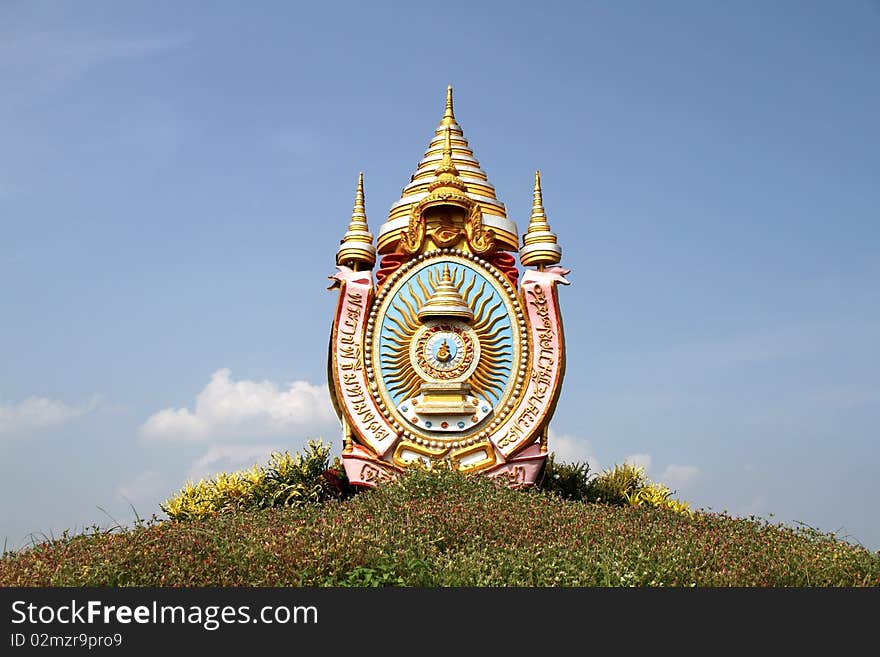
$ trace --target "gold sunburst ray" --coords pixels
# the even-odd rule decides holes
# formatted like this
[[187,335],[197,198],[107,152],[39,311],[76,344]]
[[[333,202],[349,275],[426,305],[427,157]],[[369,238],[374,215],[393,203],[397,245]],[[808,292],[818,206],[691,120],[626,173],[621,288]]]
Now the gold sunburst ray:
[[383,358],[390,357],[398,358],[404,354],[406,343],[402,341],[392,344],[386,344],[381,347],[380,354]]
[[485,382],[481,379],[474,377],[471,383],[473,392],[488,401],[490,397],[500,397],[503,389],[503,386],[499,384],[489,382]]
[[421,291],[424,296],[424,301],[420,300],[420,304],[424,304],[431,295],[425,286],[420,275],[415,277],[416,282],[421,290]]
[[472,300],[470,299],[467,300],[468,305],[472,308],[475,308],[477,304],[483,296],[484,294],[487,283],[488,282],[484,279],[481,284],[480,288]]
[[477,281],[477,277],[475,274],[462,293],[462,296],[469,307],[472,307],[470,301],[470,296],[471,292],[475,286]]
[[383,354],[389,353],[395,355],[401,354],[407,350],[408,340],[404,339],[396,339],[392,341],[388,341],[381,345],[380,350],[380,354],[385,355]]
[[389,314],[386,317],[387,321],[394,323],[400,330],[411,335],[415,330],[417,326],[411,323],[405,324],[401,321],[394,317]]
[[401,371],[394,375],[388,377],[389,390],[393,390],[395,391],[399,388],[404,388],[416,383],[420,378],[416,373],[407,371]]
[[461,284],[463,283],[465,275],[464,268],[453,268],[453,284],[456,288],[460,290]]
[[497,316],[487,325],[482,327],[478,330],[478,334],[482,334],[483,332],[492,330],[497,323],[502,320],[506,319],[506,315],[502,314],[502,315]]
[[421,378],[414,373],[405,379],[394,385],[389,385],[388,389],[389,393],[392,397],[396,396],[398,392],[402,393],[404,398],[409,398],[415,395],[421,383]]
[[395,383],[402,381],[410,377],[413,373],[412,371],[406,368],[397,367],[392,371],[387,374],[386,379],[388,382]]
[[510,339],[510,336],[502,334],[510,327],[503,325],[493,331],[491,334],[484,337],[481,336],[481,344],[492,345],[497,344]]
[[[479,327],[485,319],[485,315],[484,312],[486,307],[492,300],[492,295],[490,295],[480,301],[477,307],[475,303],[475,310],[474,314],[475,318],[480,318],[478,322],[474,326],[475,330],[479,330]],[[498,305],[502,304],[499,300]]]
[[417,327],[418,325],[417,313],[416,313],[403,295],[400,295],[399,301],[404,304],[406,311],[400,306],[395,303],[392,307],[401,314],[410,326]]
[[474,383],[472,386],[472,390],[474,394],[488,402],[493,403],[493,398],[497,399],[501,397],[502,389],[500,385],[484,384],[478,384]]
[[[384,326],[382,336],[383,342],[387,340],[389,341],[406,342],[411,338],[410,334],[405,328],[401,328],[399,325],[393,326],[389,323]],[[387,330],[388,335],[383,334]]]
[[[475,329],[480,326],[491,317],[503,306],[503,300],[490,296],[480,302],[480,311],[478,315],[479,321],[474,325]],[[487,304],[494,302],[486,311]]]
[[491,371],[492,369],[505,363],[512,363],[512,358],[509,354],[505,354],[499,357],[491,358],[487,358],[486,361],[487,369]]
[[512,346],[508,341],[511,337],[507,335],[499,336],[496,340],[484,343],[481,339],[481,344],[484,351],[489,355],[503,352],[511,348]]
[[383,348],[391,344],[403,345],[407,343],[410,337],[402,333],[395,328],[390,326],[385,326],[384,329],[390,335],[382,335],[381,338]]
[[[416,309],[414,309],[412,305],[402,296],[400,298],[401,301],[406,307],[409,312],[408,320],[417,318],[418,314]],[[410,292],[412,295],[412,289],[410,285]]]
[[391,305],[391,309],[395,310],[400,316],[406,322],[408,326],[414,327],[418,325],[416,319],[413,315],[409,314],[405,307],[400,305],[399,303],[395,303]]
[[489,359],[503,355],[508,356],[512,355],[511,352],[511,344],[499,344],[497,345],[485,345],[481,347],[482,351],[482,355]]
[[503,386],[506,382],[506,379],[486,368],[478,368],[474,375],[484,383],[497,383]]
[[408,358],[406,358],[406,353],[403,354],[399,353],[390,354],[386,353],[381,355],[383,365],[400,368],[399,367],[407,364]]
[[[507,314],[502,310],[498,312],[503,307],[503,301],[499,299],[498,301],[487,310],[481,313],[479,321],[474,324],[474,328],[477,332],[481,332],[485,331],[489,322],[493,322],[499,318],[506,318]],[[491,297],[488,301],[492,301]]]
[[[413,283],[411,280],[408,284],[408,288],[413,301],[417,312],[423,305],[427,302],[428,296],[425,296],[425,298],[420,297],[417,290],[413,287]],[[415,278],[416,282],[418,282],[418,278]]]

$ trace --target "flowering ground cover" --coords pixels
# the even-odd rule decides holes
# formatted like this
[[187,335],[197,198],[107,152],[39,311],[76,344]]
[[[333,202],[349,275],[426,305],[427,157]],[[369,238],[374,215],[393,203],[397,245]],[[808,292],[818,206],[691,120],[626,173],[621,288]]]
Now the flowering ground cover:
[[172,521],[152,520],[130,529],[98,530],[45,542],[0,558],[0,586],[502,586],[821,586],[880,586],[880,555],[815,530],[708,512],[680,513],[665,507],[623,506],[567,499],[545,490],[513,490],[482,477],[466,478],[452,471],[412,471],[393,483],[351,497],[284,507],[227,511],[202,518]]

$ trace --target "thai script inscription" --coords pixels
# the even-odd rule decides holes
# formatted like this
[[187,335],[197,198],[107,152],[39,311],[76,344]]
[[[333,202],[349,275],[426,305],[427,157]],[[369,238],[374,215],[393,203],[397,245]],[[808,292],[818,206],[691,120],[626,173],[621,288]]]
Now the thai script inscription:
[[363,355],[360,342],[364,301],[364,295],[357,292],[347,292],[344,306],[340,314],[340,319],[337,329],[337,341],[336,358],[340,375],[341,390],[346,402],[346,406],[353,415],[360,429],[370,433],[375,441],[385,440],[391,435],[384,422],[380,421],[373,409],[370,397],[365,389],[365,379],[363,375]]
[[550,307],[545,290],[540,283],[534,283],[531,287],[526,288],[534,349],[533,350],[531,371],[529,377],[529,389],[526,397],[507,432],[496,444],[501,450],[523,439],[546,409],[558,371],[559,354],[557,352],[559,342],[556,335],[555,326],[551,313],[556,311]]

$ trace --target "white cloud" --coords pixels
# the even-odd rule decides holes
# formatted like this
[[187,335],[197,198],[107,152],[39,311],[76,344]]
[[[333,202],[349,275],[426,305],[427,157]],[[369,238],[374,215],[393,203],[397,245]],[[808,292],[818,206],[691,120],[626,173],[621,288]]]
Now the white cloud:
[[167,495],[170,491],[166,479],[153,470],[140,473],[131,480],[117,487],[117,495],[130,504],[140,513],[140,508],[154,508],[158,499]]
[[168,408],[153,414],[141,427],[141,434],[148,439],[197,442],[228,440],[239,442],[243,439],[275,435],[295,436],[300,439],[321,437],[324,432],[336,433],[337,420],[330,402],[328,388],[324,385],[314,385],[305,381],[293,381],[284,390],[271,381],[232,381],[230,370],[221,368],[213,374],[209,383],[197,396],[194,409],[182,408]]
[[669,464],[659,476],[659,482],[676,491],[686,487],[700,475],[700,470],[697,466],[691,465],[687,465]]
[[73,406],[63,402],[43,397],[30,397],[16,404],[6,403],[0,403],[0,437],[22,438],[42,429],[60,426],[94,411],[101,403],[100,397],[96,396],[84,404]]
[[630,454],[624,458],[623,462],[638,467],[643,467],[646,473],[650,470],[652,461],[651,454],[642,453]]
[[558,434],[551,429],[548,435],[548,450],[555,454],[557,462],[571,463],[578,462],[585,462],[589,465],[589,469],[591,473],[600,471],[600,465],[598,459],[594,456],[592,447],[589,441],[564,434]]
[[622,462],[638,467],[642,467],[649,478],[674,490],[678,491],[685,487],[699,476],[701,471],[696,465],[669,464],[657,476],[653,473],[652,468],[653,458],[651,454],[645,453],[637,453],[626,456]]
[[247,445],[234,444],[230,445],[214,446],[191,466],[187,474],[187,479],[193,481],[211,477],[220,472],[232,472],[248,469],[255,464],[262,465],[267,463],[272,452],[288,450],[294,452],[298,446],[283,446],[273,444]]
[[183,408],[177,409],[169,408],[158,412],[150,417],[142,427],[142,434],[149,438],[197,439],[209,437],[210,427],[208,422],[194,414],[190,410]]

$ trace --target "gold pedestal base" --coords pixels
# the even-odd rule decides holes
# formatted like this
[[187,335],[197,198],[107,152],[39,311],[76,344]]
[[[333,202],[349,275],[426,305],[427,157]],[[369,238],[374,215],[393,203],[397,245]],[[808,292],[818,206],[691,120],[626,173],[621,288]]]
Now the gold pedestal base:
[[460,382],[455,383],[423,383],[419,389],[423,399],[418,408],[418,413],[425,415],[472,415],[474,411],[474,404],[467,399],[471,391],[471,384]]

